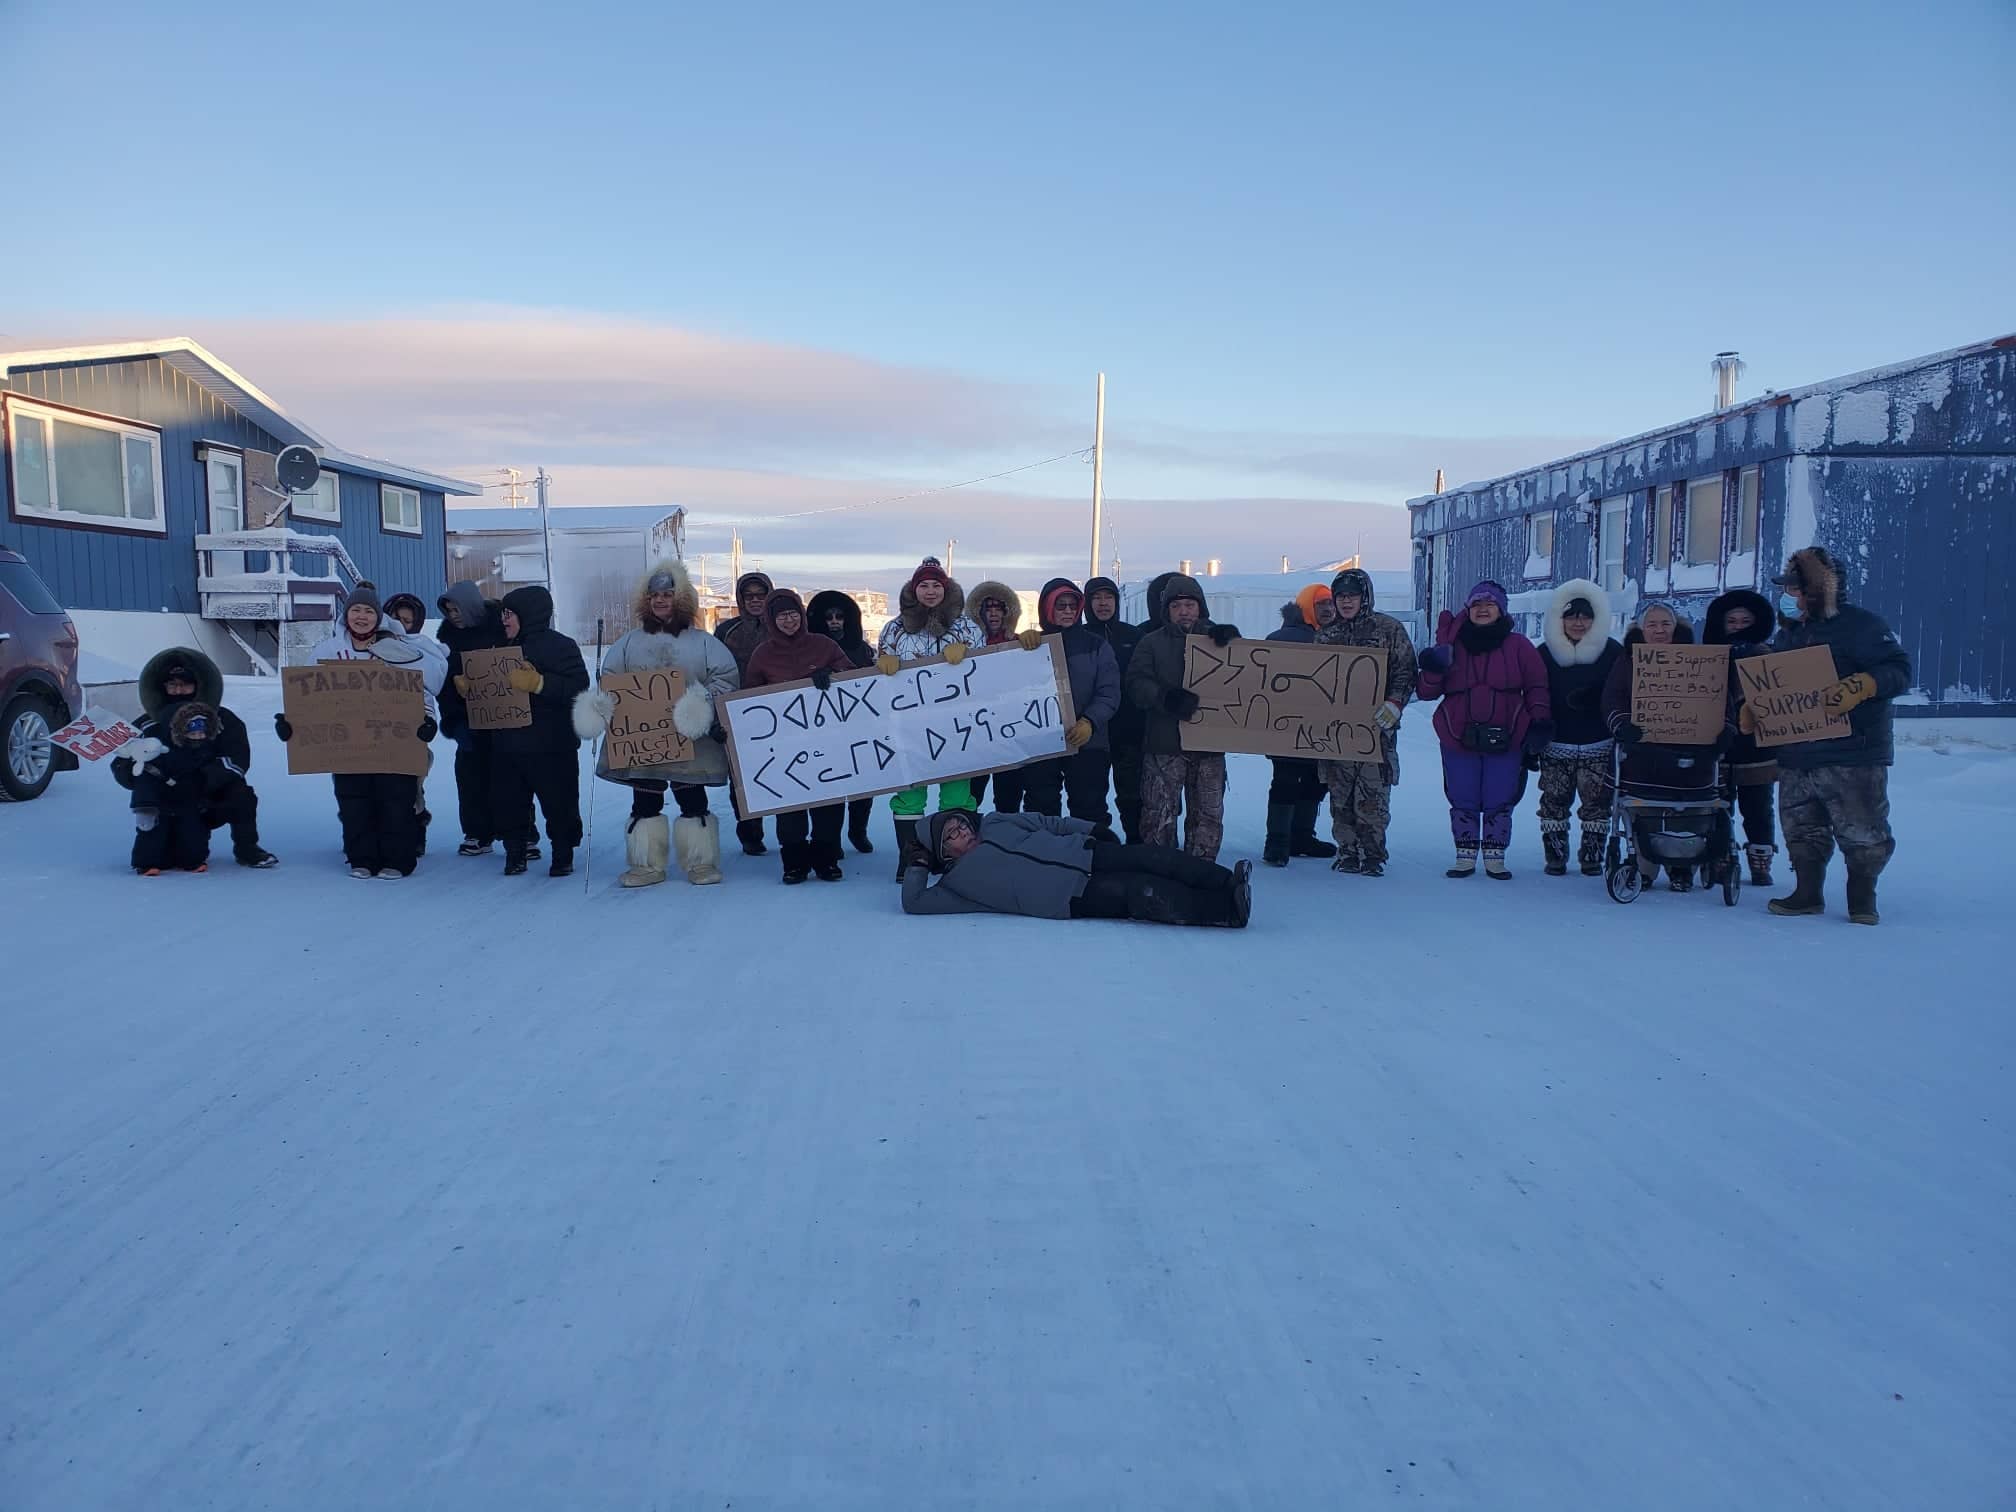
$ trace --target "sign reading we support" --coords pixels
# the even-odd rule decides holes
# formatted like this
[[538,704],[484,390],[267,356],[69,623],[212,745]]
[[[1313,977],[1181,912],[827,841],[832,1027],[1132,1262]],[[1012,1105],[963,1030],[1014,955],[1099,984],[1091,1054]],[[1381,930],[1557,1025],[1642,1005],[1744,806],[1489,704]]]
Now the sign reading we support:
[[427,712],[422,675],[418,670],[388,666],[375,660],[356,660],[282,669],[283,709],[293,733],[287,744],[289,774],[327,773],[427,775],[428,753],[417,732]]
[[1383,760],[1381,735],[1374,718],[1385,697],[1387,658],[1384,648],[1235,639],[1222,649],[1205,636],[1187,637],[1184,686],[1199,697],[1199,710],[1180,726],[1185,751],[1243,753],[1360,763]]
[[1760,748],[1837,738],[1850,734],[1851,724],[1847,714],[1829,709],[1826,698],[1839,680],[1831,651],[1825,646],[1806,646],[1795,650],[1745,657],[1735,662],[1741,694],[1753,717],[1755,741]]
[[84,714],[50,735],[52,742],[82,759],[95,762],[115,753],[126,743],[139,738],[139,731],[127,721],[103,712],[87,710]]
[[530,695],[510,687],[509,673],[526,665],[521,651],[515,647],[494,648],[462,652],[462,674],[470,685],[465,698],[470,730],[521,729],[531,725]]
[[689,761],[694,755],[692,742],[677,731],[674,721],[674,707],[687,688],[683,672],[676,668],[644,672],[603,674],[598,687],[615,698],[616,704],[608,722],[604,750],[607,767],[613,771],[637,767],[668,765]]
[[965,778],[1066,754],[1064,735],[1076,720],[1061,641],[1052,635],[1033,653],[1013,644],[970,653],[958,666],[936,659],[910,664],[891,677],[870,669],[836,675],[824,692],[805,680],[722,696],[717,701],[742,814],[751,818]]
[[1727,647],[1686,644],[1655,645],[1639,644],[1634,647],[1632,722],[1644,729],[1644,741],[1655,744],[1710,745],[1720,737],[1726,725],[1729,656]]

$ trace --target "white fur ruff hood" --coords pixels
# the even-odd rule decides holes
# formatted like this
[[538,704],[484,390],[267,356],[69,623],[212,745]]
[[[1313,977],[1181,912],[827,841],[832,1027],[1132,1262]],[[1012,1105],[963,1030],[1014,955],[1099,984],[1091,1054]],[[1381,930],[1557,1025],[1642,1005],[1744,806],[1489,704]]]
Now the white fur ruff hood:
[[[1598,661],[1610,637],[1611,609],[1607,593],[1596,582],[1578,578],[1564,582],[1557,587],[1545,613],[1543,640],[1557,666],[1587,665]],[[1569,641],[1562,624],[1566,606],[1577,598],[1587,599],[1595,612],[1594,624],[1580,643]]]

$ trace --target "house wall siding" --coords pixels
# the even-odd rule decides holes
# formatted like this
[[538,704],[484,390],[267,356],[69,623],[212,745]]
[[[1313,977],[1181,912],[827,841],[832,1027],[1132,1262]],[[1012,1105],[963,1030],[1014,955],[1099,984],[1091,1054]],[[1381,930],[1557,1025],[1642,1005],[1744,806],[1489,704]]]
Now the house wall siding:
[[[77,528],[14,519],[11,506],[11,439],[0,469],[0,544],[25,554],[65,607],[94,610],[200,612],[194,537],[208,530],[206,469],[195,453],[199,442],[277,452],[282,443],[229,405],[158,358],[135,358],[15,372],[0,382],[0,390],[160,428],[165,535]],[[378,481],[343,474],[341,527],[299,520],[296,529],[341,536],[352,559],[389,594],[408,584],[430,602],[445,574],[445,507],[441,492],[422,492],[422,535],[401,537],[381,530]]]

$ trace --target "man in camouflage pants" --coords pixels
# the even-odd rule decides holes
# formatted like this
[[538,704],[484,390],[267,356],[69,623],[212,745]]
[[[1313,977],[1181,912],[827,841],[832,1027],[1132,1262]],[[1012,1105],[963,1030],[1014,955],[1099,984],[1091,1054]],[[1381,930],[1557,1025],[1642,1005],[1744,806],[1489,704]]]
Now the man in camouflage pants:
[[1184,816],[1183,849],[1193,857],[1215,861],[1222,843],[1227,772],[1225,757],[1218,753],[1193,753],[1181,755],[1151,754],[1143,758],[1141,796],[1143,840],[1146,844],[1175,846],[1179,809]]
[[1172,574],[1163,579],[1158,608],[1163,622],[1139,640],[1123,677],[1124,695],[1144,716],[1141,804],[1142,841],[1152,845],[1175,845],[1178,810],[1188,810],[1183,849],[1191,856],[1215,862],[1221,842],[1227,773],[1224,754],[1184,751],[1180,726],[1199,709],[1198,695],[1184,687],[1187,637],[1201,634],[1222,647],[1238,637],[1238,627],[1210,620],[1202,586],[1188,575]]
[[1329,792],[1333,835],[1339,851],[1332,870],[1374,877],[1382,876],[1388,855],[1386,837],[1390,821],[1390,790],[1398,781],[1397,730],[1403,709],[1412,696],[1417,676],[1416,655],[1403,627],[1393,618],[1374,612],[1374,589],[1368,573],[1352,567],[1338,574],[1331,587],[1338,618],[1317,635],[1317,643],[1384,649],[1386,656],[1386,698],[1374,719],[1380,730],[1381,759],[1373,762],[1320,762],[1320,772]]

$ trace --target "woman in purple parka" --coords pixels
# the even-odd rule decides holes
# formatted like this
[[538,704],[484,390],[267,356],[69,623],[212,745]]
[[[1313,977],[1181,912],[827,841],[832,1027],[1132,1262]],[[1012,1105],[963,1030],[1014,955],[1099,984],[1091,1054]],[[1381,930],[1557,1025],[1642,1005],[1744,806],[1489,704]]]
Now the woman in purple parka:
[[1442,701],[1433,721],[1441,746],[1445,785],[1457,855],[1448,877],[1466,877],[1474,873],[1481,847],[1486,874],[1501,881],[1511,878],[1503,857],[1510,838],[1512,812],[1524,790],[1524,756],[1544,750],[1553,736],[1549,685],[1544,663],[1532,643],[1512,628],[1504,588],[1487,579],[1470,590],[1462,618],[1443,612],[1435,646],[1420,654],[1416,698]]

